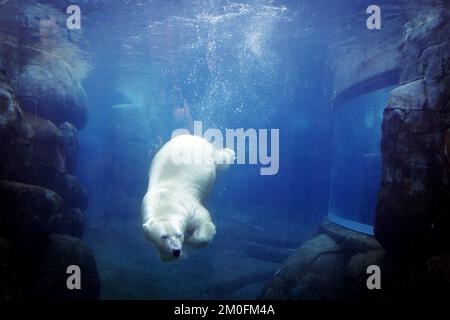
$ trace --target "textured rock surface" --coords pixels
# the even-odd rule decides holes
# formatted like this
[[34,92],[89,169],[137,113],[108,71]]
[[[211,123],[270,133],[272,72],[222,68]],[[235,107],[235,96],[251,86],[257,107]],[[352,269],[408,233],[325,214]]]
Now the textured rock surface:
[[[89,248],[81,241],[73,237],[62,235],[51,235],[44,250],[36,288],[39,298],[48,299],[98,299],[100,292],[100,285],[95,260]],[[67,290],[66,282],[68,275],[66,272],[68,266],[75,265],[80,266],[81,274],[81,290]]]
[[63,202],[61,198],[55,193],[50,190],[41,187],[14,182],[10,181],[0,180],[0,203],[2,203],[2,210],[0,216],[0,221],[1,235],[13,238],[23,237],[30,238],[34,236],[39,236],[48,235],[51,231],[52,225],[52,221],[63,208],[62,206]]
[[77,81],[73,79],[63,60],[53,56],[42,55],[38,61],[31,61],[29,65],[25,66],[19,80],[19,88],[17,94],[18,99],[22,109],[35,113],[50,120],[58,125],[67,121],[80,128],[84,127],[87,121],[87,99],[85,91]]
[[[8,240],[0,239],[0,299],[15,299],[48,298],[56,299],[99,298],[99,283],[95,262],[88,248],[79,240],[66,236],[51,236],[58,233],[81,237],[84,230],[84,219],[82,211],[87,208],[88,202],[86,193],[74,176],[79,148],[77,129],[83,127],[87,120],[87,99],[81,82],[88,69],[86,62],[77,46],[65,28],[65,12],[41,2],[23,1],[0,1],[0,206],[0,236]],[[80,265],[83,269],[82,281],[83,289],[77,292],[66,290],[66,267],[71,264]]]
[[302,300],[309,299],[315,300],[334,299],[344,296],[346,283],[343,275],[345,271],[347,258],[343,253],[329,253],[325,252],[312,262],[305,274],[298,278],[297,285],[289,291],[289,299],[298,299]]
[[14,277],[12,268],[12,244],[8,241],[4,239],[0,238],[0,301],[10,300],[16,298],[17,293],[15,289]]
[[402,47],[401,86],[392,92],[383,118],[382,144],[383,162],[382,185],[379,195],[375,228],[376,237],[385,248],[391,251],[418,258],[432,255],[436,252],[450,251],[450,213],[449,162],[447,147],[447,131],[450,126],[450,74],[448,70],[450,62],[450,42],[448,34],[449,26],[449,12],[434,9],[425,14],[419,12],[405,27],[405,41]]
[[46,118],[58,125],[66,121],[70,122],[79,128],[83,127],[87,120],[87,104],[86,93],[80,84],[88,69],[84,58],[77,46],[69,39],[65,28],[61,28],[65,23],[65,12],[51,6],[40,3],[33,3],[26,1],[7,1],[2,4],[0,31],[0,66],[1,70],[0,81],[3,76],[15,92],[22,109]]
[[66,161],[66,168],[68,172],[72,174],[75,172],[77,164],[79,151],[80,147],[78,136],[78,132],[75,126],[74,126],[67,121],[59,126],[59,130],[60,129],[63,136],[64,150],[65,157]]
[[65,171],[65,162],[63,150],[63,138],[60,130],[50,121],[33,115],[24,111],[19,134],[12,139],[9,144],[4,156],[2,172],[7,172],[8,170],[13,171],[18,167],[25,165],[31,165],[58,171]]
[[[450,128],[449,128],[446,133],[445,144],[445,154],[447,158],[447,160],[450,160]],[[450,164],[450,161],[446,161],[449,162]]]
[[73,176],[64,173],[66,167],[65,162],[65,156],[64,152],[65,148],[64,138],[61,132],[54,124],[47,120],[24,112],[19,134],[13,138],[5,149],[5,155],[2,160],[2,164],[0,168],[0,175],[6,179],[45,187],[59,194],[63,198],[65,207],[76,207],[85,210],[88,204],[88,198],[84,189]]
[[[265,287],[259,298],[264,299],[283,299],[302,298],[306,299],[323,298],[332,298],[334,293],[331,287],[334,286],[335,281],[329,283],[330,287],[326,288],[325,284],[328,279],[328,275],[335,276],[334,271],[345,270],[345,262],[343,261],[342,250],[329,236],[322,234],[307,241],[292,255],[285,261],[269,283]],[[326,273],[322,273],[328,263],[332,263],[329,267]]]
[[427,277],[430,282],[430,286],[433,291],[435,295],[440,294],[448,295],[450,292],[450,254],[448,254],[430,258],[426,263],[426,267]]
[[[0,181],[0,198],[3,202],[7,196],[11,203],[2,206],[2,213],[0,217],[0,231],[2,235],[16,241],[33,241],[33,239],[41,239],[51,234],[56,233],[65,234],[80,238],[84,231],[84,218],[83,213],[77,208],[63,209],[60,204],[61,200],[58,196],[49,190],[34,186],[24,185],[13,182]],[[16,202],[18,198],[22,202]]]
[[3,155],[4,153],[4,148],[9,139],[16,135],[20,128],[20,123],[22,114],[20,109],[15,98],[8,87],[0,83],[0,150]]
[[[366,298],[373,298],[377,296],[387,298],[392,290],[393,282],[393,268],[391,260],[388,258],[384,249],[378,248],[380,249],[375,249],[364,252],[359,252],[350,257],[348,261],[346,272],[347,279],[346,286],[348,286],[346,290],[350,293],[348,297],[357,299]],[[368,280],[367,268],[372,265],[380,267],[381,273],[381,287],[384,292],[371,291],[367,290],[367,278]]]
[[49,189],[55,192],[63,198],[65,207],[76,207],[85,210],[88,206],[88,197],[85,190],[73,176],[60,172],[38,166],[33,164],[18,166],[8,168],[8,172],[4,173],[3,177],[7,179],[29,184],[38,185]]
[[[283,263],[278,271],[266,285],[258,298],[262,299],[355,299],[386,298],[391,295],[394,287],[393,265],[386,252],[374,238],[336,225],[325,219],[322,224],[321,233],[306,242],[299,248]],[[382,269],[383,281],[383,292],[369,291],[366,286],[367,274],[367,268],[371,265],[378,265]]]
[[433,7],[425,8],[417,6],[415,11],[410,11],[413,15],[405,25],[403,31],[405,40],[402,44],[401,49],[401,59],[400,63],[401,69],[401,75],[400,82],[402,84],[419,79],[427,79],[442,76],[442,72],[448,71],[448,62],[440,64],[444,57],[448,57],[449,51],[445,52],[445,49],[448,44],[449,34],[448,17],[445,8]]
[[372,250],[378,250],[382,248],[376,239],[371,236],[353,231],[339,226],[331,222],[327,219],[324,219],[321,225],[321,231],[326,234],[330,237],[337,243],[349,251],[354,252],[362,252]]
[[71,208],[63,211],[55,216],[52,221],[52,233],[69,235],[74,237],[81,238],[84,232],[84,216],[83,212],[79,209],[75,208]]

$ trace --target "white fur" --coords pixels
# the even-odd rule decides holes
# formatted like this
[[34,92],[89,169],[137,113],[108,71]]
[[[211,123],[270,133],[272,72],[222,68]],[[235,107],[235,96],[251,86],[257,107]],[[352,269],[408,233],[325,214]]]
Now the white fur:
[[[150,168],[148,189],[142,204],[142,215],[144,232],[147,239],[151,241],[159,250],[161,261],[168,261],[178,258],[173,255],[174,250],[180,250],[182,256],[182,243],[194,248],[200,248],[209,244],[217,231],[208,211],[201,203],[204,198],[212,187],[215,180],[217,169],[226,167],[234,161],[235,155],[234,151],[230,149],[217,150],[211,143],[199,137],[190,135],[180,135],[167,142],[155,156]],[[202,155],[201,160],[181,163],[173,155],[188,159],[194,154]]]

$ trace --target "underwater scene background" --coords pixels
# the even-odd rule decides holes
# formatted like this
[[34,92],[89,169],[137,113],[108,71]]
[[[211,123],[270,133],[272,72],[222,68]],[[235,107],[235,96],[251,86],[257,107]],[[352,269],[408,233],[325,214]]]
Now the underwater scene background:
[[[276,270],[278,265],[305,239],[314,233],[328,206],[329,161],[331,127],[328,101],[324,101],[322,82],[323,54],[313,39],[308,42],[292,41],[295,32],[298,38],[307,36],[306,26],[298,26],[285,4],[256,3],[161,3],[120,4],[92,16],[93,30],[90,53],[95,53],[94,63],[101,65],[99,72],[92,72],[87,80],[93,90],[88,96],[99,101],[96,110],[89,114],[91,120],[80,135],[83,147],[80,153],[80,179],[96,201],[91,203],[93,231],[87,230],[84,238],[94,249],[100,270],[104,261],[104,289],[107,298],[256,298],[264,283]],[[173,265],[161,264],[156,250],[141,236],[140,203],[146,190],[148,166],[152,158],[148,151],[158,150],[159,136],[165,143],[176,125],[172,109],[184,105],[185,99],[194,120],[202,121],[203,129],[216,128],[224,132],[224,128],[263,129],[280,128],[280,171],[274,176],[260,176],[260,165],[237,165],[220,174],[206,205],[214,219],[218,232],[211,246],[205,249],[188,252],[188,258]],[[296,91],[301,82],[308,82],[308,93]],[[92,162],[92,154],[103,153]],[[306,61],[302,56],[307,53],[309,57]],[[105,97],[104,92],[114,93]],[[295,25],[298,31],[290,30]]]
[[[388,298],[432,292],[436,295],[449,292],[448,264],[450,251],[449,160],[450,9],[447,1],[349,0],[337,1],[219,0],[7,1],[0,1],[0,197],[2,209],[0,220],[1,267],[0,296],[4,299],[54,298],[111,299],[278,299]],[[204,131],[208,129],[279,130],[279,141],[269,141],[269,154],[280,160],[275,175],[261,175],[262,163],[235,165],[218,174],[216,183],[204,203],[218,231],[211,245],[200,250],[187,250],[187,255],[172,263],[161,262],[157,250],[143,236],[141,213],[141,202],[147,190],[149,166],[153,158],[177,127],[193,131],[195,121],[201,121]],[[82,268],[82,291],[66,291],[66,266],[74,264]],[[384,274],[382,291],[368,290],[366,268],[371,265],[379,265]],[[381,9],[381,28],[370,28],[368,7],[375,4]],[[69,28],[71,11],[65,11],[73,3],[80,8],[81,28]]]

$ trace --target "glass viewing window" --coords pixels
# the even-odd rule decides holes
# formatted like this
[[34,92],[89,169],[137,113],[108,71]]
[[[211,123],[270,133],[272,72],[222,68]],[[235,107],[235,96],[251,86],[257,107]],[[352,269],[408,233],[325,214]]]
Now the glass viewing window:
[[329,209],[329,219],[333,222],[356,231],[372,234],[376,208],[378,192],[380,188],[382,163],[381,152],[381,128],[384,110],[390,93],[396,86],[388,86],[348,99],[335,107],[334,120],[332,167],[332,176]]

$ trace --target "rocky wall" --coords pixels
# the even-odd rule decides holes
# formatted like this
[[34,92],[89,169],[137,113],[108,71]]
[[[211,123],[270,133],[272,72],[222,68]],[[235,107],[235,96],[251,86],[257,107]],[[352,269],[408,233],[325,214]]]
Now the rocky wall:
[[383,170],[382,175],[382,184],[378,199],[375,227],[375,235],[384,248],[395,256],[397,265],[405,266],[402,276],[408,278],[413,289],[422,292],[426,287],[434,294],[450,291],[450,280],[448,271],[450,247],[450,196],[449,175],[450,159],[448,153],[450,118],[450,6],[445,5],[418,11],[404,27],[404,41],[401,47],[401,71],[400,86],[391,93],[383,118],[382,137]]
[[[84,211],[88,206],[88,196],[74,175],[76,168],[79,146],[77,131],[85,125],[87,120],[87,98],[81,83],[81,71],[87,64],[76,64],[77,46],[69,41],[64,22],[64,13],[48,6],[27,1],[8,1],[1,4],[0,17],[0,214],[0,299],[90,299],[99,297],[99,279],[94,257],[81,239],[84,228]],[[82,290],[68,290],[66,286],[68,265],[78,265],[82,271]]]
[[382,137],[383,170],[382,175],[382,186],[379,196],[375,227],[376,237],[387,250],[405,255],[413,255],[419,258],[426,258],[436,254],[450,252],[450,218],[449,157],[447,152],[448,132],[450,125],[450,22],[450,9],[436,9],[419,14],[405,25],[404,42],[401,48],[402,57],[400,86],[391,93],[383,118]]

